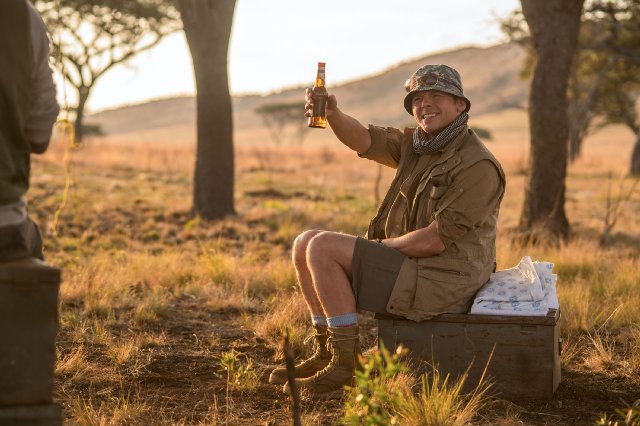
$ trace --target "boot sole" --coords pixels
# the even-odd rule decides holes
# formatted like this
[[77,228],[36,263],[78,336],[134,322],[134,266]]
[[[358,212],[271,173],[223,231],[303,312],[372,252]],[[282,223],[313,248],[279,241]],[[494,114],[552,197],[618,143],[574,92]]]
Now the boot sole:
[[268,380],[269,383],[275,385],[283,385],[289,380],[285,379],[284,380],[276,376],[270,375],[269,379]]
[[[303,400],[330,400],[341,399],[345,393],[345,389],[342,388],[327,392],[311,394],[305,387],[299,390],[301,396]],[[290,396],[290,389],[287,385],[283,386],[283,393]]]
[[310,398],[316,400],[333,400],[340,399],[344,396],[345,392],[344,389],[339,389],[329,392],[328,392],[317,394],[310,395]]
[[[269,377],[268,381],[270,384],[277,385],[283,385],[287,383],[288,382],[288,378],[281,378],[272,374]],[[309,375],[311,376],[302,377],[296,376],[296,379],[303,379],[313,377],[313,375]]]

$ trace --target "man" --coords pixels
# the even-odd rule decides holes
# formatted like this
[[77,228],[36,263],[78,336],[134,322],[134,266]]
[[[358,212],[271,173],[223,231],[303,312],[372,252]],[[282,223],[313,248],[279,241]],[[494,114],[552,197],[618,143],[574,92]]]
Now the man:
[[[339,109],[335,95],[328,98],[327,119],[334,133],[341,142],[364,157],[397,169],[396,175],[368,230],[366,239],[334,232],[310,230],[298,236],[293,245],[293,259],[300,287],[310,311],[315,330],[316,350],[312,357],[296,365],[296,383],[312,396],[320,399],[340,396],[343,385],[351,383],[359,352],[356,308],[387,316],[422,321],[444,312],[457,313],[467,312],[475,294],[495,269],[495,244],[497,215],[506,183],[500,164],[466,125],[471,102],[464,96],[460,77],[457,71],[445,65],[426,65],[417,70],[406,83],[405,110],[415,118],[418,127],[403,132],[393,128],[365,127]],[[289,392],[285,369],[279,366],[270,376],[270,383],[285,383],[285,392]],[[313,102],[307,90],[307,117]]]
[[37,226],[28,217],[24,196],[29,186],[30,162],[30,153],[43,153],[48,147],[53,125],[59,112],[51,69],[48,64],[49,54],[49,42],[43,21],[34,9],[24,0],[1,0],[0,5],[0,209],[0,262],[25,257],[43,258],[41,237]]

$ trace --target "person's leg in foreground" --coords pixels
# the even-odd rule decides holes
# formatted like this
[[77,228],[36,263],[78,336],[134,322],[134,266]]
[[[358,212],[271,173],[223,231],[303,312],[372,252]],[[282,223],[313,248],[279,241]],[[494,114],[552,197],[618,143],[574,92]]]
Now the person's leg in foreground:
[[[322,231],[306,231],[296,239],[293,249],[293,260],[301,290],[310,311],[316,332],[316,345],[320,346],[327,341],[326,349],[318,348],[312,357],[296,366],[296,384],[314,398],[325,399],[341,396],[343,385],[351,383],[360,352],[355,299],[351,285],[351,266],[356,237],[338,233]],[[276,368],[269,379],[273,383],[286,383],[286,372]],[[289,394],[288,382],[283,389]]]

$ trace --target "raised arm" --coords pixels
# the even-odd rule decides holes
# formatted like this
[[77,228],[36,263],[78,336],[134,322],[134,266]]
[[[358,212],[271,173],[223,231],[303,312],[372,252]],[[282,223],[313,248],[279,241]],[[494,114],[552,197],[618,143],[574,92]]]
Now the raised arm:
[[[338,139],[345,145],[351,149],[359,153],[363,153],[367,151],[371,145],[371,137],[367,128],[354,118],[342,112],[338,107],[335,95],[329,94],[326,109],[327,120],[332,130]],[[305,109],[306,107],[305,116],[310,117],[313,101],[311,95],[311,89],[307,89],[305,97],[306,102]]]

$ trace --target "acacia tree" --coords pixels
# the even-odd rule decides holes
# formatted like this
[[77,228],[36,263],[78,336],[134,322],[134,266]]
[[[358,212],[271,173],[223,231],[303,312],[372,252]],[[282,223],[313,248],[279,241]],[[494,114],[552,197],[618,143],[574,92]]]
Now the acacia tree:
[[640,70],[633,71],[628,75],[629,69],[614,69],[613,72],[615,77],[608,80],[608,85],[603,86],[604,93],[599,103],[596,112],[603,120],[598,125],[598,127],[608,124],[619,123],[626,125],[636,136],[636,141],[631,156],[629,170],[630,175],[640,176],[640,126],[637,111],[635,107],[638,87],[640,86],[639,75]]
[[262,105],[254,109],[255,113],[261,116],[266,127],[270,130],[272,138],[277,145],[281,145],[285,138],[285,127],[290,124],[294,126],[294,131],[291,140],[298,144],[302,144],[304,137],[309,129],[305,120],[302,119],[301,111],[304,111],[304,103],[296,102],[291,103],[270,103]]
[[637,111],[635,107],[640,89],[640,0],[621,0],[606,3],[595,2],[591,8],[593,14],[599,14],[608,24],[609,36],[602,42],[589,47],[600,56],[606,56],[610,66],[606,76],[598,87],[598,97],[593,114],[603,119],[597,127],[614,123],[620,123],[625,125],[637,136],[630,162],[630,175],[640,175],[640,127]]
[[97,80],[115,65],[125,62],[136,54],[154,47],[166,35],[179,29],[180,25],[176,9],[165,0],[61,0],[55,1],[35,0],[35,6],[43,18],[51,34],[52,57],[57,68],[63,77],[77,92],[78,103],[75,109],[75,132],[77,141],[83,138],[83,118],[86,103]]
[[[640,87],[640,0],[619,0],[614,2],[599,0],[586,0],[576,55],[574,61],[568,89],[569,149],[569,157],[572,162],[579,157],[584,139],[590,132],[607,124],[618,123],[624,124],[638,137],[632,156],[630,170],[632,174],[640,174],[640,136],[635,104]],[[521,10],[516,10],[506,19],[501,22],[503,31],[514,41],[522,45],[528,49],[527,59],[522,73],[523,77],[530,77],[535,55],[531,45],[531,38]]]
[[534,65],[529,98],[530,143],[530,173],[526,188],[524,205],[520,223],[521,228],[530,234],[547,233],[553,236],[569,236],[569,224],[564,210],[568,136],[567,103],[567,86],[578,37],[583,0],[566,0],[561,2],[532,0],[521,0],[523,13],[531,32],[532,44],[536,54],[536,61]]
[[228,48],[236,0],[174,0],[180,13],[193,64],[196,86],[197,122],[197,142],[193,200],[194,211],[202,218],[208,220],[219,219],[234,212],[234,163],[232,107],[228,84],[227,65]]

